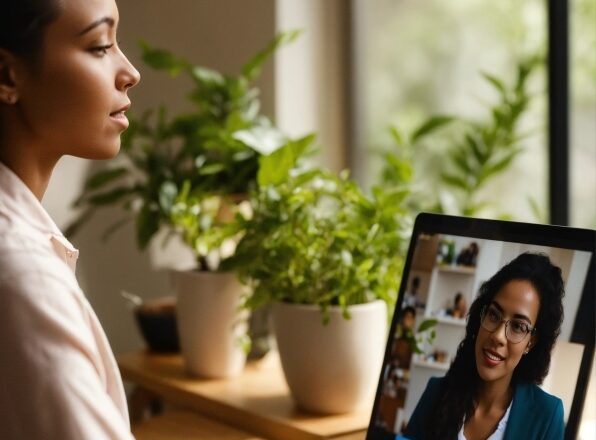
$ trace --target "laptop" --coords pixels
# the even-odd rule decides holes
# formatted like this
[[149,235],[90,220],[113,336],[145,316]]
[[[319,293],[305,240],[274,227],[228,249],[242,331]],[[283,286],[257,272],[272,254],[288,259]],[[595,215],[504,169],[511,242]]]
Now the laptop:
[[369,440],[403,439],[407,424],[430,378],[444,376],[465,333],[466,313],[477,294],[480,286],[504,265],[523,252],[540,252],[548,255],[552,263],[560,267],[565,284],[564,317],[560,335],[552,354],[549,373],[541,387],[563,400],[566,427],[565,438],[577,438],[594,354],[595,326],[595,277],[596,231],[592,230],[502,221],[477,219],[422,213],[416,219],[404,269],[399,295],[391,325],[367,436]]

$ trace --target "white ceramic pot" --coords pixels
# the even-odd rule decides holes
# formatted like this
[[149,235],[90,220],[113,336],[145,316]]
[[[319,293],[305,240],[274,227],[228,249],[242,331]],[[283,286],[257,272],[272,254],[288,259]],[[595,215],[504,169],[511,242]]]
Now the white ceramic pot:
[[179,234],[174,234],[166,227],[161,227],[153,238],[149,243],[147,247],[150,265],[155,270],[163,270],[168,271],[172,269],[180,271],[189,270],[197,266],[196,255],[192,249],[184,242]]
[[245,364],[246,356],[241,343],[246,334],[248,313],[240,310],[242,287],[234,273],[226,273],[187,271],[171,271],[172,282],[177,293],[177,318],[181,349],[187,370],[192,375],[207,378],[227,378],[239,375]]
[[286,380],[294,398],[299,407],[311,412],[330,414],[350,412],[372,404],[385,350],[387,325],[387,308],[383,300],[349,307],[351,319],[343,319],[340,307],[330,307],[330,323],[323,325],[321,312],[318,306],[278,303],[273,306],[273,326],[282,365]]

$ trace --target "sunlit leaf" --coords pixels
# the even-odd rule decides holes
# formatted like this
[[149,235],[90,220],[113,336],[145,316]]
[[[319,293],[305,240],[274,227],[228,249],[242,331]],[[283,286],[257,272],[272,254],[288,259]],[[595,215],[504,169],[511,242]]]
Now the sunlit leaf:
[[302,32],[301,30],[294,30],[292,31],[278,33],[274,39],[261,51],[256,54],[242,69],[243,76],[250,81],[254,80],[260,73],[263,63],[276,51],[279,46],[289,43],[295,40]]
[[486,73],[481,73],[481,74],[500,94],[505,96],[506,94],[506,88],[503,82],[499,79],[493,75]]
[[425,122],[415,130],[411,136],[411,142],[414,143],[418,142],[421,138],[454,121],[454,118],[450,116],[438,115],[440,116],[434,116]]

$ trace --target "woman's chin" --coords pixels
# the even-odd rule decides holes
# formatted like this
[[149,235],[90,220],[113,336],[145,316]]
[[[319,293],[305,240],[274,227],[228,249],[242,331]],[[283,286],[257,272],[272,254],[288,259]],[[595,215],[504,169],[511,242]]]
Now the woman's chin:
[[103,145],[97,146],[80,151],[80,154],[73,154],[76,156],[84,159],[95,160],[106,160],[114,158],[118,154],[120,150],[120,139],[118,138],[117,142],[114,142],[107,145]]
[[476,365],[478,374],[481,379],[486,382],[490,382],[499,379],[502,375],[493,367],[491,368],[487,367],[480,362],[477,361]]

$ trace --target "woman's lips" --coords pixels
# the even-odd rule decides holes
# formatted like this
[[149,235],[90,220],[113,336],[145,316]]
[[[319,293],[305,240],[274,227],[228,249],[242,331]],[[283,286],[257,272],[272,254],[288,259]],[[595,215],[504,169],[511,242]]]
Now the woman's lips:
[[491,350],[483,349],[483,353],[485,362],[486,365],[492,367],[496,366],[503,362],[505,359],[504,357]]
[[110,114],[110,119],[119,125],[124,129],[128,128],[129,124],[129,122],[123,111],[118,111]]

